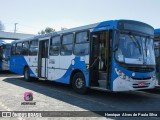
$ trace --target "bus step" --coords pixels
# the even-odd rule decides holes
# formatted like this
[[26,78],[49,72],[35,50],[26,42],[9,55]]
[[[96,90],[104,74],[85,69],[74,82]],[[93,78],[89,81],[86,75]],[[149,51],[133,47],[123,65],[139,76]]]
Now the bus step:
[[104,80],[108,79],[107,78],[107,73],[103,71],[100,71],[99,74],[99,79]]
[[39,80],[45,81],[47,79],[45,78],[40,77]]
[[98,80],[99,86],[99,87],[104,88],[106,88],[106,80]]
[[102,91],[110,91],[108,89],[100,87],[91,86],[90,89]]

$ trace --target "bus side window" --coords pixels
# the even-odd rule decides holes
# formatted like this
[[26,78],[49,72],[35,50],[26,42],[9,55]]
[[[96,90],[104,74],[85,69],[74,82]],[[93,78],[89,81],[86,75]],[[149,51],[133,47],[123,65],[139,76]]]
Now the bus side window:
[[85,55],[89,54],[89,43],[88,32],[86,31],[82,31],[84,32],[80,32],[76,33],[76,37],[74,50],[74,54],[77,55]]
[[15,55],[16,53],[16,44],[14,43],[13,42],[11,51],[12,55]]
[[30,44],[29,55],[34,56],[36,56],[38,52],[38,40],[34,40],[30,41]]
[[29,49],[28,51],[29,46],[28,41],[27,42],[23,42],[22,47],[22,55],[28,55],[28,53]]
[[17,43],[16,46],[16,55],[22,55],[22,43]]
[[66,34],[68,35],[63,35],[62,38],[61,53],[61,55],[72,55],[73,41],[73,34]]
[[53,37],[51,40],[50,47],[49,55],[54,56],[55,56],[59,55],[60,41],[60,36],[55,36],[57,37]]

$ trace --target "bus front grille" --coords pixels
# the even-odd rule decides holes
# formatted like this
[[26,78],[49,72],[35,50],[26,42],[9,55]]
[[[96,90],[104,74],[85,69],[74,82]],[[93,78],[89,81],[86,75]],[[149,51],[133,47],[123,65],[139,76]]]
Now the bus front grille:
[[153,72],[154,70],[154,68],[144,67],[146,68],[136,67],[127,67],[128,70],[135,72]]
[[149,87],[150,83],[144,83],[142,87],[139,83],[134,83],[133,86],[133,88],[144,88]]
[[151,80],[151,77],[145,78],[140,78],[130,77],[134,80]]

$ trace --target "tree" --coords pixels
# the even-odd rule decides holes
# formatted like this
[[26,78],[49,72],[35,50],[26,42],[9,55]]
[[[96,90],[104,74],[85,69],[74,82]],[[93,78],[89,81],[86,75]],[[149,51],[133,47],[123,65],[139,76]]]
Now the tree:
[[41,30],[41,31],[37,33],[39,34],[45,34],[53,32],[55,32],[55,29],[48,27],[46,27],[45,30]]
[[2,22],[0,20],[0,31],[3,31],[4,30],[4,26]]

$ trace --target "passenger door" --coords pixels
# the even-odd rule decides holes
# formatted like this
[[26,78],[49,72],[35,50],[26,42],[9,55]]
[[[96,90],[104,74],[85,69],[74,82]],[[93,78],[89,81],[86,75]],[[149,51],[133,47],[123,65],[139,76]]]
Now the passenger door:
[[29,53],[28,62],[29,60],[28,64],[29,62],[28,66],[29,65],[31,72],[30,71],[30,76],[35,77],[37,77],[38,61],[38,40],[31,40],[30,42]]
[[48,75],[48,69],[47,71],[48,67],[48,61],[47,63],[48,59],[48,48],[49,38],[44,38],[46,39],[40,39],[39,42],[39,46],[38,61],[38,77],[47,79]]

